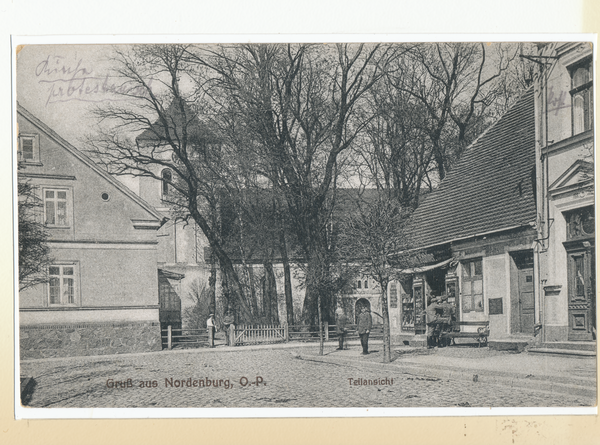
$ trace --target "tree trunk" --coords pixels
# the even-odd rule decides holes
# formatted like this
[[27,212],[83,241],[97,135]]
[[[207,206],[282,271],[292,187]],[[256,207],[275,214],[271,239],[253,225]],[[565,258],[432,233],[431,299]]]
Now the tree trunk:
[[387,296],[387,281],[384,283],[380,283],[381,287],[381,300],[383,323],[383,363],[391,363],[391,350],[390,327]]
[[217,233],[210,226],[207,221],[200,213],[197,208],[197,203],[195,199],[191,199],[188,205],[188,209],[194,220],[198,225],[206,237],[211,248],[211,255],[215,255],[219,262],[220,267],[223,274],[227,275],[226,280],[228,284],[228,289],[234,296],[238,304],[243,321],[251,322],[252,318],[252,314],[250,309],[244,298],[244,290],[231,260],[223,248],[219,240]]
[[319,244],[317,239],[313,241],[310,246],[310,250],[308,254],[308,258],[306,281],[306,289],[303,307],[302,319],[303,323],[314,328],[320,313],[321,307],[321,292],[324,290],[322,285],[326,280],[326,251],[325,253],[326,246]]
[[318,294],[317,300],[317,304],[319,335],[319,354],[321,357],[324,353],[324,345],[323,326],[321,308],[321,296],[319,292]]
[[288,325],[294,325],[294,317],[293,300],[291,278],[291,270],[287,250],[287,245],[283,228],[280,228],[280,241],[279,245],[284,271],[284,286],[286,310],[286,316]]
[[211,270],[209,278],[209,307],[210,313],[215,313],[216,309],[216,289],[217,271],[217,267],[215,261],[211,261]]
[[278,314],[274,314],[274,305],[276,308],[277,300],[276,281],[272,263],[268,258],[263,264],[265,276],[264,284],[263,298],[266,318],[268,323],[274,323],[277,318],[278,321]]
[[249,264],[251,265],[247,265],[247,269],[249,281],[249,285],[251,301],[251,306],[254,318],[258,318],[260,315],[258,307],[256,292],[255,285],[254,281],[255,281],[253,265]]

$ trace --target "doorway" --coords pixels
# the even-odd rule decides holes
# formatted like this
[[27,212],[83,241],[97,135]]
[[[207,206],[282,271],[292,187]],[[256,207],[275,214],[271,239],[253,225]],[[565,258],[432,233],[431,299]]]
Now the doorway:
[[534,292],[533,251],[524,251],[511,254],[516,266],[516,280],[517,284],[516,289],[517,305],[516,303],[517,316],[517,320],[515,332],[523,334],[534,335],[535,315]]
[[361,298],[356,301],[355,306],[355,324],[358,324],[358,315],[360,314],[363,307],[366,307],[369,312],[370,312],[371,308],[371,304],[370,304],[369,300],[368,300],[364,298]]
[[594,278],[595,261],[593,249],[589,249],[572,251],[568,252],[568,272],[569,276],[568,289],[568,314],[569,318],[568,341],[588,341],[595,340],[596,332]]

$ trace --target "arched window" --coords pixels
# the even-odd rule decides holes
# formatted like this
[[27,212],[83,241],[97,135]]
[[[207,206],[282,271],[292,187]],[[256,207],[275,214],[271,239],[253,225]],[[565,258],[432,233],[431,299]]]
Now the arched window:
[[170,169],[164,169],[161,174],[162,180],[162,197],[164,198],[168,195],[170,190],[170,186],[172,182],[172,173]]

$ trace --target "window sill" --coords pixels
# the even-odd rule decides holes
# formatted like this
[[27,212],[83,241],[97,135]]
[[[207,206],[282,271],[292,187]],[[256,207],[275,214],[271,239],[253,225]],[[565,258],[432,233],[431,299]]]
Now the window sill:
[[32,166],[41,167],[44,165],[39,161],[31,161],[19,160],[18,163],[19,164],[27,166]]

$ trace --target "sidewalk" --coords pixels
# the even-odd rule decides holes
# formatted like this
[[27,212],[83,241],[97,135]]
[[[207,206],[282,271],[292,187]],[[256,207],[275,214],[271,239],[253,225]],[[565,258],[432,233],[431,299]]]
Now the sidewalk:
[[327,347],[323,356],[318,356],[318,351],[311,355],[310,359],[319,361],[350,364],[372,370],[382,370],[390,367],[394,369],[401,368],[403,372],[415,375],[416,378],[431,378],[472,381],[534,389],[542,391],[593,396],[597,395],[597,384],[596,357],[569,357],[490,350],[486,348],[452,346],[444,348],[427,349],[404,346],[393,347],[395,359],[390,365],[382,363],[383,354],[381,341],[370,345],[371,354],[364,356],[360,355],[360,347],[351,346],[349,350],[339,351]]

